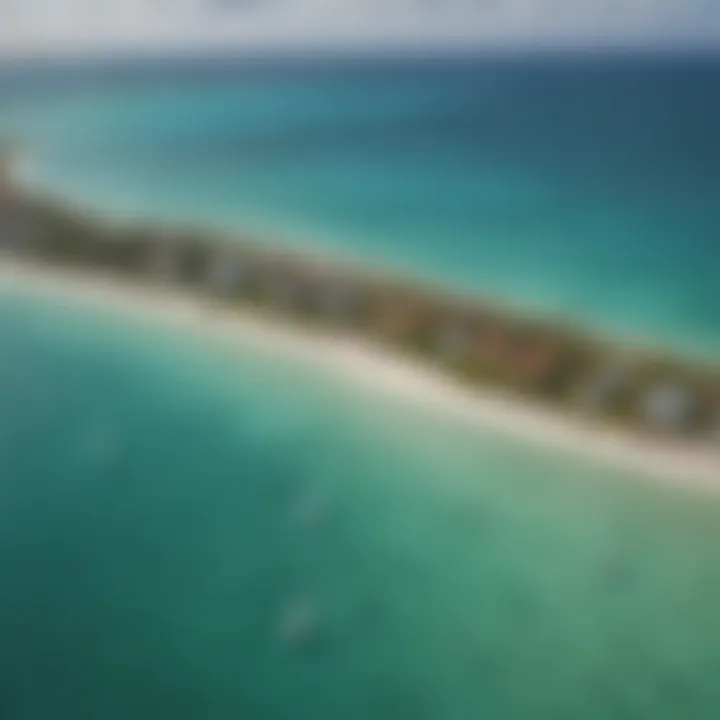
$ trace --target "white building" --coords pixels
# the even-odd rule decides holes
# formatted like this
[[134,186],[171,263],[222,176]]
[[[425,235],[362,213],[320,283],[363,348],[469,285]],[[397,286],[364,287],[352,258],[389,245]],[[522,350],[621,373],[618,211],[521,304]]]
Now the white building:
[[670,431],[679,431],[687,428],[692,421],[696,408],[695,398],[691,392],[679,385],[668,383],[651,388],[642,399],[642,413],[645,420],[651,425],[659,429]]
[[249,274],[247,266],[236,254],[221,251],[214,254],[209,264],[207,281],[212,290],[219,295],[228,296],[238,292],[247,285]]
[[150,240],[152,245],[148,253],[146,267],[147,271],[153,278],[163,282],[176,282],[182,279],[183,261],[184,248],[179,244],[168,238],[166,233],[159,232],[156,238]]
[[315,306],[322,317],[332,322],[348,322],[356,318],[359,311],[360,303],[357,291],[349,285],[333,282],[328,283],[321,280],[315,290]]

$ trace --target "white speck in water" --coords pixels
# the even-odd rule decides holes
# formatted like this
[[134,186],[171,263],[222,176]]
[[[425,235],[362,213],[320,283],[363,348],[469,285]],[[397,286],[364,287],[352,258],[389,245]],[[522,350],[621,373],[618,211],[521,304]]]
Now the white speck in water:
[[280,614],[277,625],[277,634],[284,644],[293,647],[298,647],[306,645],[317,637],[320,627],[320,617],[318,611],[312,603],[306,600],[294,600],[285,605]]
[[293,509],[293,519],[299,526],[305,529],[312,529],[318,527],[326,521],[331,511],[331,504],[329,498],[320,494],[315,494],[309,493],[301,498]]
[[100,469],[106,469],[118,461],[122,453],[123,444],[120,434],[108,428],[95,428],[87,433],[81,444],[81,458],[88,465]]

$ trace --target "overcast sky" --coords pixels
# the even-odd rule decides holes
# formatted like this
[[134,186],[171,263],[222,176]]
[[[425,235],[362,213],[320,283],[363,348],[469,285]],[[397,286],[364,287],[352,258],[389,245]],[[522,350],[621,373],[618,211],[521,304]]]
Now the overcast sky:
[[0,53],[31,53],[96,50],[230,47],[234,49],[320,47],[378,44],[396,48],[404,45],[475,46],[545,44],[556,42],[577,45],[602,43],[687,44],[720,45],[720,0],[0,0]]

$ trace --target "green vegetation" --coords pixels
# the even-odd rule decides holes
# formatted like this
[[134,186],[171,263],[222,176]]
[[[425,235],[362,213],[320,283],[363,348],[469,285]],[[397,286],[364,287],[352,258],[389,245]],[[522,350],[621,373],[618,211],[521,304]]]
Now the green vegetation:
[[182,233],[155,226],[115,226],[60,204],[11,192],[6,184],[0,187],[0,248],[21,257],[56,264],[89,268],[146,282],[158,282],[201,293],[221,303],[248,306],[315,326],[340,328],[417,356],[471,385],[491,386],[630,426],[640,430],[677,436],[717,438],[720,434],[720,373],[716,367],[702,367],[655,353],[642,352],[587,336],[575,330],[560,328],[428,291],[398,279],[382,278],[250,244],[206,239],[199,233]]

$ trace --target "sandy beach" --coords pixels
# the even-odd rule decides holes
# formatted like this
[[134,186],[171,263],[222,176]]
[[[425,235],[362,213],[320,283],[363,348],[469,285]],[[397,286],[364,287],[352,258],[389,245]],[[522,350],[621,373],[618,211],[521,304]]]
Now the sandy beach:
[[356,387],[361,383],[370,392],[382,393],[404,403],[415,405],[418,409],[439,412],[451,419],[517,438],[526,442],[545,445],[569,454],[586,456],[591,461],[636,473],[639,478],[673,485],[720,492],[720,449],[711,445],[647,437],[498,392],[469,388],[421,362],[350,337],[296,326],[276,318],[218,305],[212,301],[182,293],[176,289],[140,284],[68,270],[54,270],[3,258],[0,262],[0,294],[25,294],[59,303],[92,306],[133,314],[139,323],[157,323],[211,336],[216,341],[242,346],[250,343],[266,351],[287,356],[317,366]]

